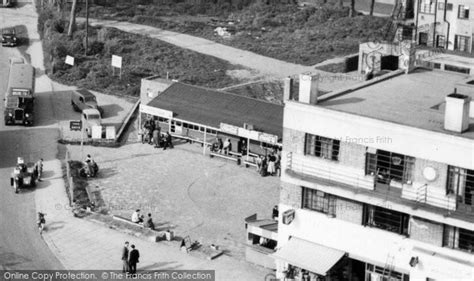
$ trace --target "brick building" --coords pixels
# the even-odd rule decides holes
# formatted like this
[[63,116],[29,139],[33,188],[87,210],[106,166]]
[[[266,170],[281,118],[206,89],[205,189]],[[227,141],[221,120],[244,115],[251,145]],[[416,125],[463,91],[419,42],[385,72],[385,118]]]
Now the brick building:
[[407,75],[402,69],[351,88],[318,97],[317,88],[311,84],[318,80],[304,75],[300,76],[300,88],[298,100],[293,100],[290,93],[286,93],[283,126],[283,140],[280,209],[277,252],[273,255],[276,261],[277,277],[303,278],[306,274],[312,280],[319,278],[343,280],[474,280],[474,134],[471,98],[474,94],[474,89],[469,86],[474,79],[458,73],[416,68]]

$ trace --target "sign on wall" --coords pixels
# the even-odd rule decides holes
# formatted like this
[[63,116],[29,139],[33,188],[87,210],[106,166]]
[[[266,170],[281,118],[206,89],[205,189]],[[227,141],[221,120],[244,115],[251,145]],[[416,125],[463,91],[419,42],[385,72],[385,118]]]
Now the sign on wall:
[[171,111],[158,108],[140,104],[140,112],[153,115],[154,116],[159,116],[165,118],[171,119],[173,116],[173,112]]
[[285,211],[282,216],[282,220],[283,224],[288,225],[294,220],[295,216],[295,211],[294,209],[290,209],[290,210]]

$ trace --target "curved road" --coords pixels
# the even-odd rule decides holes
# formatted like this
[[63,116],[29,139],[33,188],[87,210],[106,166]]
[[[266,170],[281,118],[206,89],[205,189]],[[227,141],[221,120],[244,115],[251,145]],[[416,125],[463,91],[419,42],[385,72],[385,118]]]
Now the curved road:
[[[0,104],[1,117],[0,126],[0,269],[20,270],[25,269],[37,270],[42,269],[62,269],[62,265],[51,252],[39,234],[36,225],[35,190],[28,190],[15,194],[10,186],[9,178],[16,161],[16,156],[23,156],[26,161],[35,161],[42,157],[46,161],[57,158],[57,141],[58,133],[54,113],[51,109],[50,93],[51,85],[39,68],[42,62],[36,58],[42,58],[42,49],[36,29],[37,17],[33,4],[19,4],[18,8],[0,9],[0,28],[8,26],[15,26],[19,37],[24,38],[19,48],[0,48],[0,96],[2,100]],[[7,88],[8,70],[8,61],[9,57],[22,57],[31,63],[30,57],[33,57],[33,64],[36,69],[36,89],[37,97],[35,106],[37,125],[30,128],[18,126],[5,126],[3,121],[4,97]],[[47,171],[45,171],[46,180],[40,183],[37,188],[48,188]]]

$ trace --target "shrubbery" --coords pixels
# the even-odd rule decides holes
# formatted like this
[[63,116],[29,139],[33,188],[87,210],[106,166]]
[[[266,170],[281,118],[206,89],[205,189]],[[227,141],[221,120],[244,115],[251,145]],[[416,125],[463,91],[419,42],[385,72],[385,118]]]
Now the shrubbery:
[[[141,79],[153,75],[175,79],[186,83],[215,88],[225,87],[238,82],[226,75],[226,70],[235,69],[235,67],[224,61],[174,46],[148,37],[130,34],[114,29],[89,27],[89,40],[87,56],[85,56],[85,24],[78,24],[72,38],[68,38],[67,33],[69,23],[66,17],[62,17],[54,9],[39,10],[38,28],[41,33],[45,58],[45,64],[52,78],[63,83],[111,94],[139,96]],[[112,74],[111,61],[111,55],[117,55],[123,58],[122,78],[118,79],[119,70],[115,70],[115,78]],[[74,66],[65,64],[65,59],[67,55],[75,57]]]

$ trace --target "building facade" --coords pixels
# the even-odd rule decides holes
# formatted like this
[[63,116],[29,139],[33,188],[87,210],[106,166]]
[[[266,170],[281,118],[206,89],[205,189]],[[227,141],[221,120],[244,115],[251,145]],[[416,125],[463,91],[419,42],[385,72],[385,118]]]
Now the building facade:
[[417,0],[415,7],[416,43],[422,45],[439,48],[468,53],[473,53],[474,10],[474,3],[469,0]]
[[469,114],[469,104],[474,92],[453,93],[456,81],[462,81],[465,76],[432,71],[417,70],[409,74],[394,74],[390,79],[371,82],[353,91],[348,90],[325,97],[317,97],[317,92],[299,96],[299,100],[286,100],[284,111],[281,192],[279,208],[278,245],[275,256],[278,278],[299,278],[309,280],[474,280],[474,134],[469,126],[473,113]]

